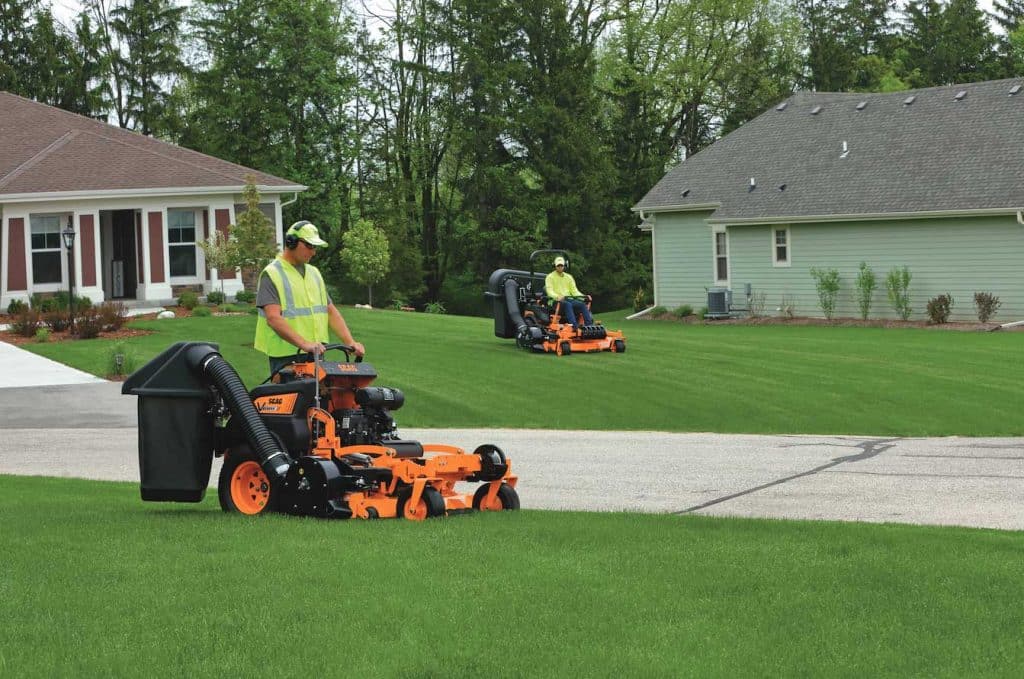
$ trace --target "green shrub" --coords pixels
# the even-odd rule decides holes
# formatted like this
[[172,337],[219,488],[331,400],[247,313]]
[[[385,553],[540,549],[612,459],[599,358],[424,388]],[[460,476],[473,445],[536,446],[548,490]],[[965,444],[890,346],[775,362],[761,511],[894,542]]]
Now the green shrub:
[[815,281],[816,288],[819,300],[819,305],[824,314],[827,319],[831,320],[834,315],[837,296],[840,288],[840,278],[838,270],[834,269],[819,269],[812,266],[810,272]]
[[237,292],[235,296],[235,301],[245,303],[254,303],[256,299],[256,293],[251,291],[246,290],[242,290]]
[[990,318],[994,317],[1001,304],[999,297],[987,292],[976,292],[974,295],[974,300],[977,311],[977,315],[980,322],[987,323]]
[[138,358],[127,343],[123,341],[117,341],[108,348],[106,364],[107,368],[107,375],[116,376],[123,376],[133,373],[137,368]]
[[443,303],[439,301],[435,301],[433,302],[429,302],[425,304],[424,309],[425,313],[432,314],[446,314],[447,312],[445,307]]
[[103,323],[101,315],[98,309],[94,307],[90,307],[75,314],[76,318],[74,332],[79,339],[92,339],[98,337],[103,328]]
[[869,314],[874,292],[877,287],[877,279],[875,274],[871,268],[867,263],[862,261],[859,266],[859,270],[856,281],[858,306],[862,320],[866,320]]
[[34,337],[34,341],[38,343],[45,343],[49,341],[51,336],[51,332],[49,328],[41,327],[37,329]]
[[253,306],[248,308],[248,314],[251,315],[257,315],[259,312],[259,308],[255,306]]
[[226,298],[225,293],[218,291],[212,291],[207,294],[206,299],[208,304],[215,305],[219,305],[224,303]]
[[947,293],[938,295],[927,302],[926,309],[930,324],[943,324],[948,321],[954,301],[951,295]]
[[646,290],[641,286],[636,291],[633,298],[633,307],[634,311],[638,312],[646,308],[651,302],[650,298]]
[[[66,291],[59,291],[48,297],[33,295],[33,306],[43,312],[60,310],[66,312],[69,308],[69,293]],[[88,296],[76,295],[74,297],[76,311],[92,307],[92,300]]]
[[66,296],[62,299],[54,296],[40,299],[38,304],[33,304],[33,308],[38,309],[41,313],[45,314],[53,312],[67,311]]
[[114,301],[107,301],[97,307],[103,327],[103,331],[115,331],[121,329],[127,320],[127,309],[123,303]]
[[693,306],[686,304],[672,310],[672,314],[678,318],[684,318],[693,315]]
[[666,307],[659,305],[651,308],[649,315],[652,317],[657,317],[669,313]]
[[886,283],[888,299],[899,317],[906,322],[912,312],[910,302],[909,287],[912,277],[907,266],[895,267],[887,274]]
[[207,306],[198,306],[192,309],[192,317],[212,317],[212,309]]
[[11,323],[11,330],[21,337],[34,337],[41,324],[40,312],[32,308],[27,308],[16,314],[15,314]]
[[189,289],[181,294],[178,300],[178,305],[190,311],[196,308],[199,304],[198,295]]
[[68,311],[58,310],[50,310],[41,313],[41,317],[42,323],[54,332],[62,332],[68,329],[71,320]]
[[24,301],[17,299],[12,299],[9,304],[7,309],[7,313],[13,316],[18,314],[26,309],[30,308],[28,304]]
[[47,297],[40,293],[36,292],[31,294],[29,299],[29,303],[30,307],[39,310],[43,302]]

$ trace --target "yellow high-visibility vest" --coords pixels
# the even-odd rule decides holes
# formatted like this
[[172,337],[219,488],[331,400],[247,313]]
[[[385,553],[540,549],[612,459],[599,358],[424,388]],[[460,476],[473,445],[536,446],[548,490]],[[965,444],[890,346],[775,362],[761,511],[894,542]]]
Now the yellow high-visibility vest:
[[[279,255],[275,260],[266,266],[260,275],[270,277],[277,290],[281,305],[281,314],[291,328],[307,340],[325,342],[329,341],[328,296],[322,276],[314,266],[306,263],[304,277]],[[281,357],[297,353],[298,348],[278,335],[267,322],[264,310],[259,308],[254,347],[271,357]]]

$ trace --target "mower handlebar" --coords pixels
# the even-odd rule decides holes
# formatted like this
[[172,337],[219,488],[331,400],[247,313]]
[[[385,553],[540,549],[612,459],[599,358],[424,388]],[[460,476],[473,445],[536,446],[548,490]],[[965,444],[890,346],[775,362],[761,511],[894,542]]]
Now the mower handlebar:
[[[351,354],[355,352],[355,348],[353,346],[341,343],[329,343],[324,345],[325,352],[332,350],[340,350],[344,352],[346,357],[346,362],[351,362]],[[310,353],[303,354],[298,354],[306,360],[301,362],[313,362],[316,358]],[[362,356],[357,355],[355,361],[356,363],[362,362]]]

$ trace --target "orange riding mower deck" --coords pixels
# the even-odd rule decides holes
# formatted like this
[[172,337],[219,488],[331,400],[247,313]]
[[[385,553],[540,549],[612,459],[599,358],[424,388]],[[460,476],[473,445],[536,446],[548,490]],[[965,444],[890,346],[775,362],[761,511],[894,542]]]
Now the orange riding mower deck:
[[[213,343],[182,342],[171,346],[126,380],[121,393],[139,395],[139,450],[142,500],[200,502],[206,493],[214,454],[225,457],[217,485],[220,504],[225,511],[252,514],[274,512],[329,518],[404,518],[417,520],[470,510],[511,510],[520,508],[515,478],[500,447],[483,444],[470,453],[458,447],[399,439],[391,412],[401,407],[405,398],[399,389],[369,386],[378,374],[369,364],[349,361],[350,346],[327,345],[345,352],[345,362],[331,361],[304,354],[249,392]],[[455,486],[462,482],[480,483],[473,493],[460,493]]]
[[[568,266],[568,253],[563,250],[546,250],[536,250],[530,257],[530,271],[499,269],[491,274],[485,296],[492,300],[495,336],[507,339],[515,339],[518,346],[537,352],[555,353],[560,356],[576,353],[608,351],[622,354],[626,349],[626,338],[622,332],[606,329],[599,321],[586,325],[581,315],[577,320],[576,328],[559,314],[561,305],[548,302],[544,287],[546,276],[535,271],[535,261],[539,255],[559,254],[564,257]],[[590,310],[590,299],[586,298],[586,306]]]

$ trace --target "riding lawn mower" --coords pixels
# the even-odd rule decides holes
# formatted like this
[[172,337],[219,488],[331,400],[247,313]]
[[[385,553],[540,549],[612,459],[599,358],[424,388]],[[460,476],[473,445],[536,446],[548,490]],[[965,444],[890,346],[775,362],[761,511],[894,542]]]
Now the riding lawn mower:
[[[218,481],[219,502],[224,511],[253,515],[274,512],[328,518],[402,518],[418,520],[472,510],[518,510],[517,480],[503,451],[495,445],[483,444],[470,453],[458,447],[400,439],[392,413],[404,404],[404,394],[398,389],[370,385],[378,375],[370,364],[351,360],[352,347],[331,343],[325,348],[345,352],[345,361],[324,360],[320,355],[302,354],[249,393],[233,367],[220,354],[215,343],[179,341],[127,378],[121,393],[139,396],[138,408],[141,493],[143,501],[201,502],[209,483],[213,455],[225,457]],[[471,495],[457,492],[456,483],[481,483]]]
[[[530,257],[530,271],[499,269],[491,274],[485,296],[491,299],[494,318],[494,334],[498,337],[508,339],[514,338],[519,347],[537,352],[549,352],[562,356],[574,353],[607,351],[622,353],[627,349],[623,332],[606,329],[598,320],[590,325],[582,325],[582,318],[578,319],[577,328],[560,316],[558,303],[549,303],[545,290],[546,275],[535,270],[536,259],[542,255],[559,254],[566,260],[566,271],[569,267],[569,256],[566,251],[555,249],[535,250]],[[591,301],[586,297],[586,302],[589,310]]]

